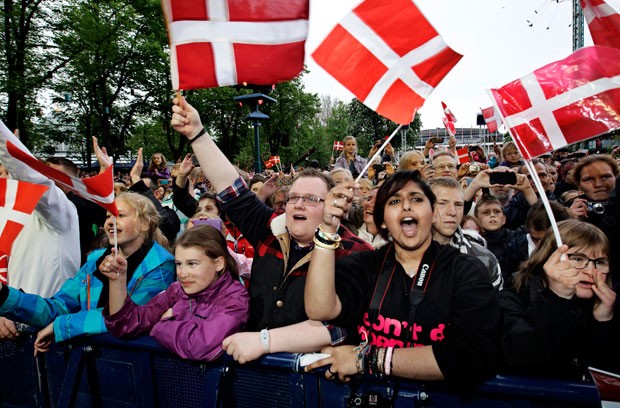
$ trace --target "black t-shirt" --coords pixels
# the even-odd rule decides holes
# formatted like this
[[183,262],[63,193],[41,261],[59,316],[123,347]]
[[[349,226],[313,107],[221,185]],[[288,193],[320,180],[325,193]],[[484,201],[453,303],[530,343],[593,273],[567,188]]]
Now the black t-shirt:
[[[367,330],[371,344],[381,347],[410,347],[431,345],[436,360],[442,373],[447,381],[460,386],[479,382],[495,373],[497,364],[496,345],[500,316],[500,310],[495,297],[495,292],[489,280],[487,271],[480,261],[449,246],[442,246],[434,241],[423,257],[418,273],[412,278],[408,277],[400,264],[395,260],[393,243],[372,252],[357,253],[336,261],[336,289],[342,305],[342,312],[334,323],[345,327],[357,323],[358,331]],[[426,268],[423,294],[416,294],[411,290]],[[388,284],[384,292],[377,283],[380,277],[379,270],[384,270],[389,275]],[[370,306],[373,298],[378,295],[381,300],[379,308],[374,313]],[[412,314],[412,300],[417,296],[421,296],[417,305]]]

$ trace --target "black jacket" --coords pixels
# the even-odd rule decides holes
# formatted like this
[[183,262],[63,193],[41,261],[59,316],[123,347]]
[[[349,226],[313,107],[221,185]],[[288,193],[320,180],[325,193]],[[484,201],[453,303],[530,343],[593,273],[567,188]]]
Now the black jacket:
[[544,286],[540,278],[533,278],[517,293],[513,288],[505,289],[497,295],[502,309],[501,347],[503,358],[503,370],[516,374],[554,377],[579,380],[589,365],[599,368],[616,372],[620,369],[619,360],[617,323],[613,320],[609,322],[598,322],[593,317],[592,312],[594,299],[563,299]]
[[[433,266],[427,270],[426,290],[412,317],[410,300],[413,296],[410,289],[415,280],[422,274],[418,272],[413,279],[408,277],[399,263],[395,261],[393,243],[371,252],[357,253],[336,261],[336,289],[342,305],[342,313],[333,323],[343,326],[357,324],[359,330],[369,330],[371,343],[378,346],[410,347],[418,345],[431,345],[438,365],[447,382],[458,387],[475,384],[494,374],[497,368],[497,340],[500,317],[500,311],[487,269],[475,258],[447,245],[443,246],[434,241],[424,256]],[[379,273],[382,269],[393,273],[378,312],[372,312],[371,301],[378,288]]]
[[[284,213],[278,216],[249,190],[245,190],[237,197],[222,205],[222,208],[255,249],[250,285],[250,316],[247,329],[253,331],[290,325],[307,320],[304,303],[304,291],[307,271],[311,254],[311,248],[298,248],[286,230]],[[342,239],[343,248],[336,251],[336,257],[342,257],[358,251],[368,251],[372,248],[364,241],[341,226],[339,233]]]

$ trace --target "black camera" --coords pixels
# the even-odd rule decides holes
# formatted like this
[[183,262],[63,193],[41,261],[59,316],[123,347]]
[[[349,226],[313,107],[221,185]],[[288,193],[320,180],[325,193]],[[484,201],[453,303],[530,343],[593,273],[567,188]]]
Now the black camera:
[[600,215],[603,215],[605,212],[605,206],[603,203],[597,202],[591,202],[587,201],[586,204],[588,213],[592,213]]

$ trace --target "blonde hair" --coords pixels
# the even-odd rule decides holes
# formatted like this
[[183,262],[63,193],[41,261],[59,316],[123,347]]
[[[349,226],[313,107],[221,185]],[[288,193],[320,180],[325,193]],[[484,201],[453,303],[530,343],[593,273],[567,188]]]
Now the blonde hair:
[[169,242],[160,229],[159,224],[160,217],[155,206],[150,199],[140,194],[132,192],[123,192],[116,197],[116,200],[122,201],[126,204],[133,208],[136,213],[136,218],[148,226],[148,228],[140,233],[143,237],[145,241],[155,241],[165,248],[169,250]]

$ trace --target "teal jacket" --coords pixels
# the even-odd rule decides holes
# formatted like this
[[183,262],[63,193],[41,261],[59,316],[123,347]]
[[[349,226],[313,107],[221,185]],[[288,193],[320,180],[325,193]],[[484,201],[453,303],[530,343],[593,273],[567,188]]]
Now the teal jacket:
[[[0,307],[0,315],[13,320],[40,327],[44,327],[53,321],[55,340],[59,342],[81,335],[91,335],[107,332],[101,308],[96,307],[103,288],[103,283],[93,275],[96,269],[96,263],[106,250],[99,249],[92,252],[75,277],[66,281],[58,292],[50,298],[25,293],[10,287],[6,300]],[[168,288],[175,278],[174,258],[171,253],[155,242],[142,262],[138,266],[128,284],[128,293],[133,301],[139,305],[146,304],[152,297]]]

